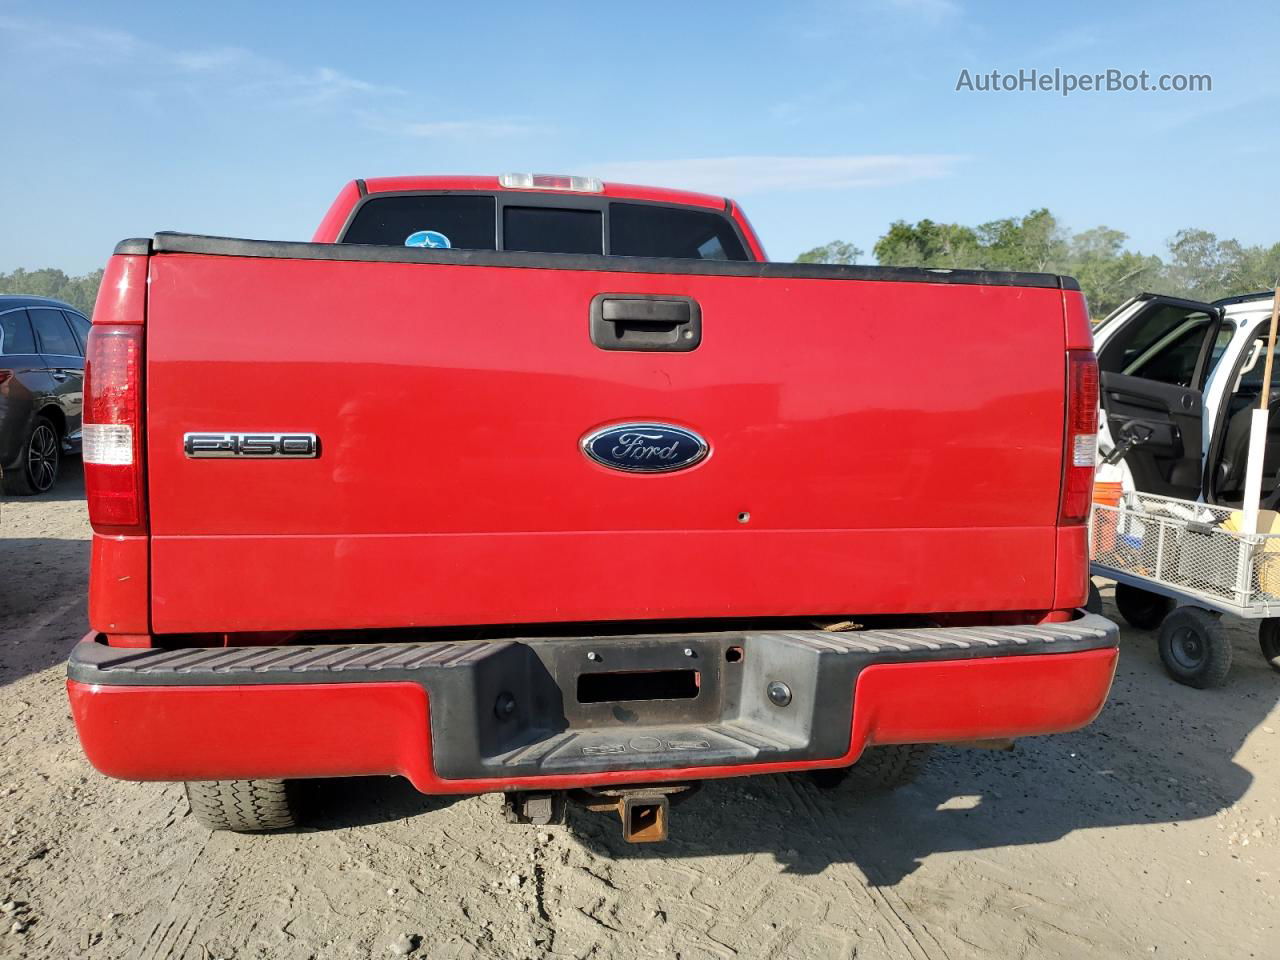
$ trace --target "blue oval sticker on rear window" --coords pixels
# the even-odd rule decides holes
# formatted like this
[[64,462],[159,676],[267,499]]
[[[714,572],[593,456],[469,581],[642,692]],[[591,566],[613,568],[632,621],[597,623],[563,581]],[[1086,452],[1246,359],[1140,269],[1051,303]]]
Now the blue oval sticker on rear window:
[[404,245],[410,247],[439,248],[451,248],[451,243],[448,237],[442,233],[432,230],[421,230],[413,233],[405,239]]

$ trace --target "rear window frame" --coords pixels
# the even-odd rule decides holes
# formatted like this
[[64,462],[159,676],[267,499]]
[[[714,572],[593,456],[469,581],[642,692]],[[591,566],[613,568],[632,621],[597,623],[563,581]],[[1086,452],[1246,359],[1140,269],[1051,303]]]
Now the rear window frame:
[[[731,203],[727,199],[721,209],[700,205],[638,199],[623,196],[499,189],[495,190],[413,190],[373,192],[361,197],[348,214],[335,242],[339,244],[349,243],[345,239],[354,221],[366,204],[379,200],[398,197],[459,196],[485,196],[494,198],[495,251],[505,252],[503,231],[504,211],[507,206],[520,207],[545,206],[555,208],[598,211],[602,218],[602,242],[603,256],[615,256],[610,249],[610,206],[614,203],[647,206],[702,213],[719,218],[726,223],[740,244],[745,260],[722,260],[695,258],[658,258],[709,263],[747,263],[756,262],[744,231],[731,213]],[[393,244],[375,244],[372,246],[397,246]]]
[[0,310],[0,315],[21,314],[20,322],[25,322],[27,333],[30,339],[31,351],[24,351],[10,350],[2,329],[0,327],[0,356],[39,356],[38,344],[33,323],[25,305],[20,307],[11,307]]
[[[87,339],[92,322],[88,317],[73,308],[60,308],[72,331],[73,335],[80,347],[82,356],[84,356],[87,349]],[[86,327],[82,333],[76,322],[78,320],[83,321]]]

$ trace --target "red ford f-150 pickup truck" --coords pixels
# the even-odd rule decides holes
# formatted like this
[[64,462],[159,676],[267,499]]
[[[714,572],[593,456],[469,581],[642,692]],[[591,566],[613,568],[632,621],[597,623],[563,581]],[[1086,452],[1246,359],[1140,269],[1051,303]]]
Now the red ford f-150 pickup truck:
[[120,243],[105,272],[88,342],[83,458],[93,536],[89,634],[70,657],[68,691],[83,748],[100,772],[125,779],[187,781],[193,812],[212,827],[267,830],[294,823],[297,778],[401,774],[426,793],[503,792],[511,818],[547,823],[569,798],[620,812],[629,839],[665,837],[669,802],[706,778],[799,771],[888,783],[909,777],[927,744],[994,740],[1078,729],[1101,710],[1117,663],[1115,626],[1083,611],[1098,381],[1085,302],[1074,281],[1054,275],[770,263],[738,205],[722,198],[564,176],[357,179],[342,190],[310,244],[168,234]]

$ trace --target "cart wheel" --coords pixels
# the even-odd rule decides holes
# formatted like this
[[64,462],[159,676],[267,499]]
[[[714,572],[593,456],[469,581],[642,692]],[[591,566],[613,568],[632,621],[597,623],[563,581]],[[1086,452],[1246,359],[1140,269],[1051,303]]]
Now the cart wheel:
[[1172,600],[1158,594],[1122,583],[1117,583],[1114,598],[1117,609],[1128,623],[1137,629],[1148,630],[1155,630],[1169,614],[1174,605]]
[[1280,619],[1261,619],[1259,627],[1259,642],[1264,657],[1273,669],[1280,672]]
[[1088,594],[1085,608],[1088,613],[1100,615],[1103,613],[1103,602],[1098,586],[1090,579],[1088,586]]
[[1165,619],[1158,634],[1159,653],[1167,672],[1178,682],[1201,689],[1220,686],[1225,680],[1231,666],[1232,650],[1229,638],[1217,616],[1201,608],[1185,606],[1172,611]]

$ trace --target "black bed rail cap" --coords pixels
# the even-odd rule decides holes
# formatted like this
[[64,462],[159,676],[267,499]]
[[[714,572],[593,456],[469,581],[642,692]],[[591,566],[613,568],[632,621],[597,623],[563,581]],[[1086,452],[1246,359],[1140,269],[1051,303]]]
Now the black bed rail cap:
[[114,255],[149,255],[152,251],[152,238],[127,238],[119,242],[114,249]]
[[623,273],[649,273],[770,278],[849,280],[1030,287],[1079,290],[1074,278],[1045,273],[856,265],[811,264],[607,256],[596,254],[569,254],[427,248],[257,240],[162,232],[156,234],[151,248],[153,253],[333,261],[456,264],[512,268],[578,270]]

